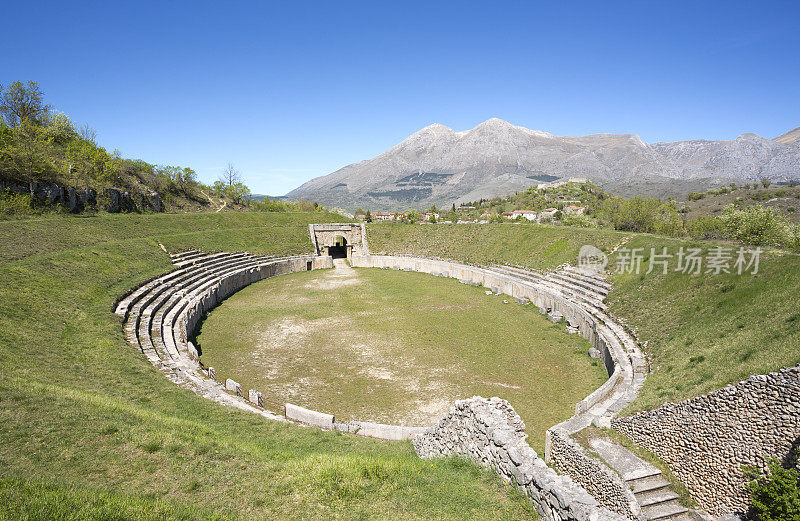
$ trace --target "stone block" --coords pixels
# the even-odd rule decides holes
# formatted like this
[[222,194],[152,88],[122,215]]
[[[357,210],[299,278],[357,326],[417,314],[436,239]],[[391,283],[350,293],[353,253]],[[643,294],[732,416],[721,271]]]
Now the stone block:
[[588,350],[588,355],[592,358],[600,358],[601,354],[599,350],[593,347]]
[[239,396],[242,396],[242,389],[239,383],[229,378],[226,381],[225,386],[226,390],[234,393]]
[[334,415],[322,413],[289,403],[285,403],[286,418],[289,419],[327,429],[333,429],[334,419]]
[[263,408],[263,396],[261,392],[254,390],[250,389],[248,395],[250,402],[258,406]]

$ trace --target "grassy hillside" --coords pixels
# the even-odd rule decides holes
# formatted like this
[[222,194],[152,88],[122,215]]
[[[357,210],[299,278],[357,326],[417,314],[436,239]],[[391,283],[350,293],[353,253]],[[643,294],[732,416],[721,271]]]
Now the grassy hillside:
[[271,422],[210,402],[172,384],[123,340],[119,319],[110,311],[116,299],[133,286],[172,268],[167,257],[158,246],[159,240],[169,248],[244,249],[260,253],[300,253],[310,251],[307,222],[340,220],[333,214],[258,214],[109,216],[0,222],[0,238],[4,245],[0,267],[0,510],[0,519],[62,519],[67,512],[81,519],[207,519],[214,515],[227,519],[329,519],[334,518],[415,519],[535,519],[526,501],[493,475],[457,459],[428,462],[417,459],[409,443],[386,443]]
[[368,224],[368,239],[371,252],[405,253],[454,259],[476,264],[509,263],[545,269],[551,269],[567,262],[574,263],[579,249],[583,244],[593,244],[602,249],[609,250],[625,238],[626,233],[606,230],[584,229],[527,224],[504,223],[479,225],[467,224],[441,224],[421,226],[394,224]]
[[693,192],[687,201],[681,203],[687,219],[692,219],[700,217],[709,217],[720,214],[729,204],[741,208],[757,205],[773,208],[792,222],[800,225],[800,187],[772,185],[768,188],[758,184],[734,188],[730,186],[704,192]]
[[[654,407],[667,401],[675,401],[717,389],[753,374],[761,374],[800,363],[800,317],[796,297],[800,292],[800,255],[772,251],[761,255],[759,274],[689,275],[673,271],[664,276],[658,268],[648,275],[649,260],[645,260],[641,274],[621,274],[613,276],[615,284],[608,300],[612,314],[625,319],[635,329],[653,363],[654,372],[648,379],[639,398],[629,407],[630,411]],[[477,263],[510,263],[548,270],[564,262],[574,263],[581,244],[592,244],[606,251],[626,239],[625,247],[650,249],[667,247],[675,254],[680,246],[705,248],[722,243],[692,242],[644,234],[624,234],[617,232],[536,225],[491,224],[481,225],[461,224],[428,226],[372,225],[368,228],[371,250],[439,256]],[[612,254],[609,266],[613,271],[618,256]]]

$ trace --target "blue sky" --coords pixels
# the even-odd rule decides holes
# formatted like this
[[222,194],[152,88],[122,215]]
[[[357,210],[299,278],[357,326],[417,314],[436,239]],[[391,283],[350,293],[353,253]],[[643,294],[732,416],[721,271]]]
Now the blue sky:
[[111,2],[8,2],[4,7],[0,83],[32,79],[40,82],[49,103],[81,123],[93,125],[103,146],[149,162],[194,167],[202,181],[212,181],[229,161],[238,167],[255,193],[282,194],[309,179],[380,153],[433,121],[461,131],[495,116],[519,125],[567,136],[601,132],[637,133],[647,142],[701,138],[728,139],[749,131],[771,138],[800,125],[800,3],[796,2],[397,2]]

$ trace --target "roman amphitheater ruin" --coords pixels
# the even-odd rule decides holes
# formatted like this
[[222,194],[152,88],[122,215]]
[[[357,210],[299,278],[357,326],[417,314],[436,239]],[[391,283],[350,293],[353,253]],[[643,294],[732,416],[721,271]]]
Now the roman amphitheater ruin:
[[[602,438],[593,440],[591,452],[572,437],[588,426],[615,429],[662,458],[686,487],[703,510],[720,517],[746,509],[745,479],[741,465],[765,466],[763,455],[786,458],[800,434],[800,368],[796,367],[750,379],[708,395],[626,417],[617,415],[636,398],[648,375],[649,366],[633,334],[609,314],[603,301],[611,287],[602,274],[587,274],[567,265],[546,274],[512,266],[477,266],[444,259],[370,253],[364,224],[312,224],[309,229],[313,250],[309,255],[274,257],[238,253],[183,251],[170,254],[175,270],[136,289],[119,301],[115,311],[123,320],[126,340],[142,352],[168,379],[204,397],[275,420],[386,440],[412,440],[418,456],[426,458],[458,454],[491,468],[529,497],[544,520],[703,519],[704,513],[684,509],[659,470]],[[257,389],[243,389],[235,380],[217,381],[214,368],[205,366],[192,340],[195,329],[210,310],[241,288],[263,279],[295,272],[334,268],[336,258],[346,258],[352,267],[413,271],[460,280],[512,298],[519,304],[535,306],[552,321],[564,324],[565,332],[579,334],[592,343],[592,354],[603,361],[609,380],[575,405],[574,416],[546,431],[545,455],[540,456],[526,441],[525,426],[511,405],[500,398],[474,397],[457,401],[437,424],[411,427],[360,421],[338,422],[334,416],[288,403],[271,408]]]

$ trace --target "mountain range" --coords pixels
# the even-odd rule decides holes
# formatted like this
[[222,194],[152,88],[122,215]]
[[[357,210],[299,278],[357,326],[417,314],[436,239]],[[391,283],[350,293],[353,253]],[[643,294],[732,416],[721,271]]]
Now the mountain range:
[[573,177],[586,178],[619,195],[682,196],[689,192],[732,182],[752,182],[765,178],[777,183],[800,179],[800,127],[771,140],[749,132],[731,140],[698,140],[647,144],[634,134],[597,134],[577,137],[561,136],[513,125],[493,117],[470,130],[458,132],[438,123],[425,127],[389,150],[371,159],[351,164],[328,175],[313,179],[287,194],[288,199],[306,198],[331,207],[353,209],[359,206],[376,210],[424,208],[434,204],[440,207],[513,193],[544,182]]

